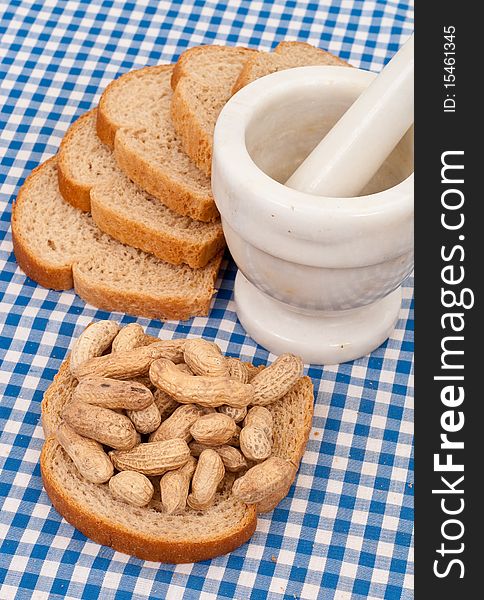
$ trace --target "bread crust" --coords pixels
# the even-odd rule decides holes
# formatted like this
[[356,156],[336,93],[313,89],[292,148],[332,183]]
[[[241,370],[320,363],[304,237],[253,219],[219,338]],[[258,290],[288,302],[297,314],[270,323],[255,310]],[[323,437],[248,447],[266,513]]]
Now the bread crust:
[[70,172],[69,165],[66,154],[66,150],[77,130],[88,119],[95,113],[96,109],[92,109],[79,117],[69,128],[65,134],[58,151],[57,170],[59,190],[63,198],[74,207],[84,212],[90,212],[91,208],[91,204],[90,193],[92,186],[80,183],[73,178]]
[[171,108],[171,114],[172,120],[185,152],[193,161],[200,170],[207,176],[211,177],[212,147],[213,132],[207,132],[194,117],[192,108],[186,99],[187,94],[186,91],[189,85],[189,80],[182,79],[177,85],[174,91]]
[[[107,117],[106,111],[104,109],[106,102],[104,96],[110,86],[116,82],[116,80],[110,84],[109,84],[102,96],[99,103],[96,124],[96,132],[101,141],[112,150],[114,150],[115,137],[117,128]],[[104,110],[101,110],[102,106]]]
[[257,520],[255,507],[247,506],[246,517],[236,529],[227,531],[225,535],[201,540],[188,539],[181,541],[145,535],[134,528],[130,529],[119,523],[114,523],[103,516],[89,510],[66,493],[56,476],[55,470],[52,466],[56,452],[64,452],[52,435],[45,442],[41,453],[40,466],[44,487],[56,510],[72,525],[93,541],[123,553],[135,556],[141,559],[166,563],[190,563],[206,560],[230,552],[247,541],[255,531]]

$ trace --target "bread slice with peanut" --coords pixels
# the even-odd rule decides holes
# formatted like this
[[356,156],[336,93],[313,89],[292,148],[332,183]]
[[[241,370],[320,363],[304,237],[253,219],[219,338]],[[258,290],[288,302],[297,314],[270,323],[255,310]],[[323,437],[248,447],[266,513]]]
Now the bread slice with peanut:
[[[257,368],[232,357],[226,357],[214,342],[205,340],[155,340],[133,325],[122,328],[116,323],[99,321],[86,329],[74,346],[69,377],[78,383],[72,385],[68,401],[58,409],[61,419],[52,434],[71,460],[80,480],[101,487],[108,500],[138,510],[153,510],[172,519],[183,519],[185,515],[200,515],[211,511],[223,497],[257,512],[272,510],[287,494],[296,474],[310,428],[313,397],[310,379],[302,377],[302,361],[292,354],[283,355],[266,368]],[[301,413],[301,399],[306,412]]]

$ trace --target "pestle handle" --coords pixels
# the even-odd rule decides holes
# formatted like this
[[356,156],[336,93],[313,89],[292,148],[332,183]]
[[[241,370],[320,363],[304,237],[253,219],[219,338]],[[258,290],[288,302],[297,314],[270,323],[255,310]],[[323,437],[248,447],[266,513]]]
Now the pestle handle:
[[295,189],[317,195],[340,197],[350,197],[357,196],[374,175],[412,124],[414,119],[413,101],[414,95],[414,36],[412,35],[366,90],[362,93],[336,124],[287,181],[286,185]]

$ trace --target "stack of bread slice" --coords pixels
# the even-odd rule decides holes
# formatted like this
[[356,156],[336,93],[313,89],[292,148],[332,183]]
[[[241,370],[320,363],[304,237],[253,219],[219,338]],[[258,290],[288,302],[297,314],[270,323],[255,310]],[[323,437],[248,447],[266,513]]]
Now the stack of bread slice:
[[208,313],[225,244],[220,219],[211,193],[210,176],[213,131],[218,114],[231,95],[254,79],[277,70],[312,64],[347,65],[337,57],[304,43],[282,42],[272,54],[234,47],[204,46],[193,48],[183,53],[176,64],[147,67],[126,74],[110,84],[102,95],[99,106],[79,118],[68,130],[57,154],[33,171],[20,190],[12,211],[12,235],[17,262],[27,275],[45,287],[75,290],[83,299],[100,308],[160,319],[184,319]]

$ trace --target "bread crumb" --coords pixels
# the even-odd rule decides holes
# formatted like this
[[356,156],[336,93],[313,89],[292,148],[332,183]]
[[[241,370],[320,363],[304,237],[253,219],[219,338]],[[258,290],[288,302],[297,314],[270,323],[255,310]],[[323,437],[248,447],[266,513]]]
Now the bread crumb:
[[277,562],[277,559],[275,555],[272,555],[271,557],[271,561],[275,563]]

